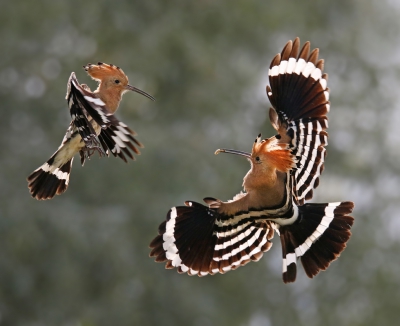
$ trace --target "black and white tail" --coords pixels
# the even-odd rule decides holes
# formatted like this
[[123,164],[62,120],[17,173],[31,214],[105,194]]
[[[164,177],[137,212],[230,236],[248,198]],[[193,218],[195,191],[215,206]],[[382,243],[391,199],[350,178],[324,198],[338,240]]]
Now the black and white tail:
[[[168,212],[166,221],[159,226],[159,234],[150,244],[151,251],[150,256],[155,258],[156,262],[166,262],[166,268],[171,269],[176,267],[179,273],[187,273],[191,275],[205,276],[209,274],[224,273],[244,265],[251,261],[257,261],[262,257],[264,252],[268,251],[272,245],[270,241],[274,234],[274,230],[269,222],[258,222],[252,218],[241,218],[237,219],[219,214],[216,210],[195,202],[185,202],[186,206],[174,207]],[[215,199],[205,198],[206,203]]]
[[297,37],[294,42],[289,41],[280,54],[276,55],[270,65],[269,74],[270,86],[267,86],[267,94],[282,124],[286,124],[287,133],[291,139],[290,145],[293,155],[297,157],[297,166],[293,176],[293,195],[296,203],[300,205],[313,196],[312,189],[317,187],[319,183],[319,177],[323,171],[326,152],[324,147],[327,143],[327,133],[328,123],[326,115],[330,110],[329,93],[327,86],[328,75],[323,73],[324,59],[318,59],[319,50],[315,49],[310,52],[310,43],[306,42],[300,51],[300,41]]
[[63,193],[67,190],[74,156],[82,146],[80,144],[82,140],[72,122],[65,135],[61,144],[57,150],[48,161],[31,173],[27,178],[29,191],[34,199],[41,200],[52,199],[55,195],[59,195]]
[[58,150],[49,160],[29,175],[27,179],[31,195],[38,200],[44,200],[53,198],[55,195],[59,195],[66,191],[68,186],[70,174],[72,166],[73,158],[70,159],[66,162],[62,162],[56,160],[58,152]]
[[283,259],[283,280],[285,283],[294,282],[296,278],[297,265],[297,258],[301,258],[301,262],[308,277],[312,278],[322,270],[326,270],[331,262],[339,257],[351,235],[350,229],[353,224],[353,217],[349,216],[353,209],[354,205],[352,202],[336,202],[338,203],[318,204],[309,203],[298,207],[298,218],[296,222],[290,225],[282,226],[279,229],[282,247]]

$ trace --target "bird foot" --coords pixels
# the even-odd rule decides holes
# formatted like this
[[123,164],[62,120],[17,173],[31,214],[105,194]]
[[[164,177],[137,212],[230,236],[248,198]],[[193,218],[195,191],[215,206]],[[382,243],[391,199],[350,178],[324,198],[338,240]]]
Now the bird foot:
[[88,146],[87,144],[81,151],[84,153],[84,157],[89,160],[91,156],[94,155],[95,152],[98,152],[100,157],[105,156],[107,156],[99,142],[98,144],[94,145],[92,144]]

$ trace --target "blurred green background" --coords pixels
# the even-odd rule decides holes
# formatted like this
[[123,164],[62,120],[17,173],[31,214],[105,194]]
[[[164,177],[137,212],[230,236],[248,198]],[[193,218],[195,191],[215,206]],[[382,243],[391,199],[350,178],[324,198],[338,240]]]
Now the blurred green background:
[[[0,325],[51,325],[74,326],[114,325],[248,325],[252,326],[297,325],[397,325],[400,317],[400,150],[400,111],[399,107],[400,71],[400,2],[396,0],[253,1],[249,0],[203,1],[77,1],[2,1],[0,16]],[[325,59],[331,92],[330,135],[326,168],[313,202],[352,200],[356,203],[354,233],[341,258],[313,280],[308,279],[301,267],[295,284],[284,285],[281,279],[281,247],[277,236],[272,248],[261,260],[223,275],[201,278],[178,274],[150,260],[148,246],[170,207],[208,196],[228,200],[241,190],[242,179],[250,166],[245,159],[226,155],[214,156],[214,151],[221,147],[249,151],[259,131],[266,137],[273,134],[267,115],[269,104],[265,91],[269,62],[288,40],[297,36],[320,49],[320,56]],[[125,95],[117,116],[138,133],[138,138],[145,146],[137,161],[126,164],[119,159],[94,157],[81,168],[76,157],[68,191],[50,201],[40,202],[30,198],[25,177],[49,158],[59,145],[70,120],[65,98],[67,78],[74,70],[80,82],[96,87],[80,66],[97,60],[118,65],[128,74],[131,84],[157,97],[156,103],[134,93]]]

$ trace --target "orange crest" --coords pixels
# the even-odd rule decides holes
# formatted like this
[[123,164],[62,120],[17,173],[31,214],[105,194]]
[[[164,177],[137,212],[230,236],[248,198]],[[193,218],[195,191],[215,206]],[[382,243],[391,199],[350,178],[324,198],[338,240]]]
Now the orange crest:
[[90,64],[90,63],[83,67],[91,77],[93,79],[97,81],[101,81],[109,77],[115,77],[123,81],[127,84],[128,82],[128,78],[122,70],[122,69],[117,66],[100,62],[97,63],[99,64]]
[[282,172],[286,172],[295,166],[294,158],[289,149],[288,144],[284,143],[279,143],[277,138],[274,136],[270,138],[262,140],[260,134],[255,141],[253,145],[252,151],[251,155],[253,159],[257,157],[261,158],[262,161],[266,161],[268,165],[273,167]]

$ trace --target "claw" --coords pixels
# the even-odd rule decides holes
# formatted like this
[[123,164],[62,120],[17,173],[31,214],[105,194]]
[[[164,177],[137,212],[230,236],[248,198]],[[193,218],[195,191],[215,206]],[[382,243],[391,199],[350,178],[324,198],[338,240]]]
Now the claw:
[[85,146],[82,150],[83,153],[84,151],[85,158],[90,159],[91,156],[96,152],[98,152],[100,157],[105,156],[107,156],[104,150],[101,145],[100,141],[96,138],[98,137],[92,137],[90,140],[86,141],[85,142]]

